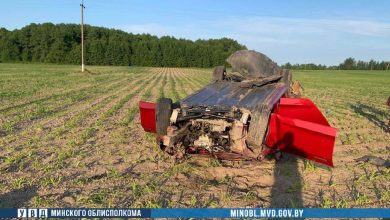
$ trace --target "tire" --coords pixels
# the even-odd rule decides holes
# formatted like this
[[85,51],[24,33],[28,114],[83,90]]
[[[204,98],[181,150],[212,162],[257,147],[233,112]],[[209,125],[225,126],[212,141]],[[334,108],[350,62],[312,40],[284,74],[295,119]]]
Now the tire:
[[225,67],[223,66],[219,66],[215,67],[215,68],[213,72],[212,82],[215,82],[224,80]]
[[167,127],[168,127],[170,123],[170,119],[172,112],[172,100],[168,98],[159,98],[156,105],[156,131],[158,135],[166,135],[167,133]]
[[292,76],[290,71],[286,69],[283,69],[281,73],[282,76],[281,81],[282,82],[287,86],[287,90],[285,94],[283,95],[287,98],[290,98],[291,96],[291,90],[290,86],[291,84]]

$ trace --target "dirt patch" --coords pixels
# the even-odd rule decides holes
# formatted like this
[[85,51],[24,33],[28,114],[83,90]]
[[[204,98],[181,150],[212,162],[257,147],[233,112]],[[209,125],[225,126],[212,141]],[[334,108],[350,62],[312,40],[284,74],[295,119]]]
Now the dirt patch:
[[[335,75],[332,82],[332,73],[297,74],[297,78],[305,88],[305,95],[317,103],[332,125],[340,129],[334,153],[335,168],[331,169],[285,154],[279,163],[270,158],[262,162],[226,162],[208,158],[193,157],[180,163],[160,151],[153,136],[144,132],[140,126],[137,103],[140,99],[154,101],[159,97],[183,97],[209,82],[212,70],[206,69],[158,68],[135,68],[97,67],[93,71],[101,74],[88,75],[102,84],[103,91],[90,98],[68,103],[52,99],[45,103],[61,111],[53,115],[42,110],[41,118],[21,123],[20,130],[9,130],[6,135],[0,135],[0,171],[3,178],[0,182],[0,204],[4,207],[16,206],[63,207],[126,207],[277,207],[389,207],[390,171],[368,163],[358,163],[354,160],[367,154],[383,157],[388,156],[389,134],[384,132],[381,125],[386,122],[389,115],[385,106],[381,107],[382,99],[376,90],[384,90],[379,94],[385,94],[389,90],[368,73],[365,81],[359,80],[348,88],[344,88],[342,75]],[[378,88],[372,90],[359,84],[374,81]],[[27,99],[7,101],[7,106],[23,104]],[[81,88],[95,85],[94,80],[88,79]],[[370,97],[360,93],[360,88],[367,88]],[[49,96],[49,94],[33,96],[32,101]],[[375,103],[375,109],[366,108],[367,103]],[[53,95],[67,92],[63,90],[53,90]],[[9,114],[21,115],[20,108]],[[323,81],[330,90],[323,90]],[[109,81],[113,74],[117,80]],[[26,109],[33,109],[32,105],[26,105]],[[343,79],[350,82],[353,76]],[[129,96],[134,90],[138,92],[133,96]],[[351,109],[352,105],[361,109]]]

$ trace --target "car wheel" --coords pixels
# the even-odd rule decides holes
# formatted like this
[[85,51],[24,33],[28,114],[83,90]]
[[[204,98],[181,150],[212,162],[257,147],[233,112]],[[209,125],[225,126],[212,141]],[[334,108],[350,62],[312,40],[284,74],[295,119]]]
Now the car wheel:
[[290,84],[291,86],[292,77],[291,72],[288,70],[284,69],[281,74],[282,76],[281,82],[285,83],[286,87],[287,85],[287,90],[285,94],[285,97],[290,98],[291,96],[291,91]]
[[219,66],[215,67],[215,68],[213,72],[212,82],[215,82],[224,80],[225,67],[223,66]]
[[167,133],[167,128],[169,125],[170,121],[170,117],[172,113],[172,100],[168,98],[162,98],[158,99],[156,107],[156,130],[158,135],[166,135]]

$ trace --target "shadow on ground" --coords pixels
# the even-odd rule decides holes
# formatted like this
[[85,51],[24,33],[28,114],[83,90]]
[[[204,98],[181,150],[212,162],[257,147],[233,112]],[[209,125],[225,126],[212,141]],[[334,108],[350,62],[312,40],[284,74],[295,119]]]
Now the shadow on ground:
[[387,131],[387,126],[385,121],[380,118],[381,115],[386,115],[386,112],[382,110],[378,109],[373,106],[369,106],[365,104],[359,103],[357,104],[350,104],[351,109],[356,113],[364,117],[370,121],[372,123],[380,128],[384,131]]
[[[296,156],[284,153],[283,159],[276,162],[274,170],[274,183],[271,190],[271,197],[270,206],[274,208],[283,207],[290,207],[294,208],[303,207],[302,190],[303,183],[302,182],[302,178],[299,171],[298,162]],[[294,135],[289,132],[284,135],[282,139],[277,142],[274,147],[296,153],[298,155],[306,155],[299,148],[295,146]]]
[[25,187],[21,189],[17,189],[10,192],[6,193],[0,195],[0,207],[3,208],[11,208],[22,207],[26,206],[31,199],[35,196],[37,195],[37,187],[35,186],[31,186],[29,187]]
[[302,178],[299,171],[297,158],[295,156],[285,153],[280,161],[277,161],[274,170],[274,183],[271,190],[271,194],[270,207],[275,208],[284,207],[290,207],[294,208],[303,207],[302,190],[303,183],[302,182]]

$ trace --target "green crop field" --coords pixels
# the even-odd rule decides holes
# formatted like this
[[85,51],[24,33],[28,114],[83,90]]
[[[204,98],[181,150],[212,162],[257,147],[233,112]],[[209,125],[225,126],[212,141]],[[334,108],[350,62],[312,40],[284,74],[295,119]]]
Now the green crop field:
[[271,159],[261,162],[224,162],[209,158],[193,157],[181,163],[175,163],[174,159],[161,152],[152,135],[144,133],[139,123],[138,100],[154,100],[160,97],[170,97],[177,101],[210,82],[212,69],[123,67],[88,67],[89,73],[81,73],[78,66],[30,64],[0,64],[0,207],[20,207],[24,206],[45,207],[248,207],[390,207],[390,170],[367,163],[359,164],[353,160],[368,154],[384,157],[389,156],[390,136],[386,129],[390,114],[385,102],[390,94],[390,71],[294,71],[294,79],[300,81],[304,89],[304,96],[310,98],[317,104],[332,126],[338,128],[334,157],[335,168],[328,168],[285,154],[282,160],[277,163]]

